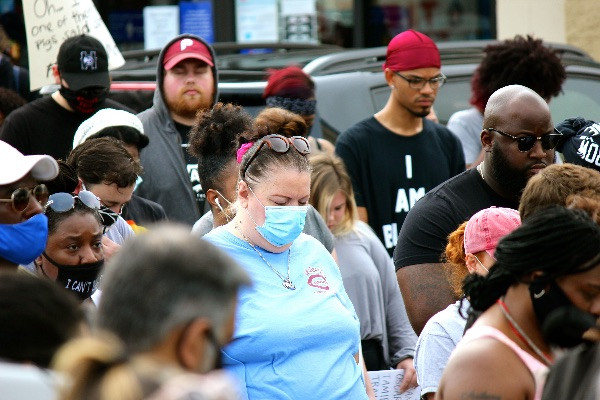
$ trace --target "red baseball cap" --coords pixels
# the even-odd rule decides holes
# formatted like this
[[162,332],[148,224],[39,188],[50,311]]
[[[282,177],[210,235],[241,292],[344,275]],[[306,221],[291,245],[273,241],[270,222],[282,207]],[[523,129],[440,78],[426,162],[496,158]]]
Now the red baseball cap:
[[214,65],[211,52],[205,44],[195,38],[184,37],[170,45],[165,54],[163,61],[163,65],[166,70],[169,70],[182,60],[189,59],[197,59],[202,61],[213,67]]

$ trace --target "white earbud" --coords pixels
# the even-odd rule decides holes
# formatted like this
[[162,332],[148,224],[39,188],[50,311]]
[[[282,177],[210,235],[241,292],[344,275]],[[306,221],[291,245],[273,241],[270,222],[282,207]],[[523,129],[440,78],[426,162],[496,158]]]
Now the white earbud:
[[216,203],[221,212],[223,212],[224,214],[224,210],[220,204],[220,201],[218,197],[216,197],[215,200]]

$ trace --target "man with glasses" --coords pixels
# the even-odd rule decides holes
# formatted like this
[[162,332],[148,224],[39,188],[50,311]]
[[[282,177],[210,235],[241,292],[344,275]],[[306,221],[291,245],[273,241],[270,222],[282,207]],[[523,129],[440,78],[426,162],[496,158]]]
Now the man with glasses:
[[441,264],[441,255],[446,245],[447,236],[463,222],[482,209],[494,206],[518,209],[520,196],[528,180],[554,161],[554,149],[562,137],[554,128],[549,108],[545,100],[533,90],[521,85],[511,85],[497,90],[490,98],[485,108],[483,127],[480,135],[485,157],[481,164],[443,183],[423,197],[408,214],[399,236],[398,243],[394,255],[397,277],[411,323],[417,335],[431,316],[454,301]]
[[39,155],[25,156],[7,143],[0,141],[0,268],[16,268],[16,266],[29,264],[43,252],[46,242],[48,229],[46,217],[42,213],[42,208],[48,197],[47,188],[39,181],[47,181],[55,178],[58,173],[58,165],[52,157],[45,155]]
[[444,181],[462,172],[465,168],[463,152],[459,141],[448,129],[425,118],[430,112],[439,89],[446,80],[440,69],[441,61],[437,45],[427,36],[411,29],[394,37],[388,46],[386,60],[383,66],[386,81],[392,91],[384,108],[373,116],[356,124],[338,138],[335,151],[344,161],[352,181],[360,219],[369,223],[391,256],[397,240],[399,231],[408,212],[425,193]]

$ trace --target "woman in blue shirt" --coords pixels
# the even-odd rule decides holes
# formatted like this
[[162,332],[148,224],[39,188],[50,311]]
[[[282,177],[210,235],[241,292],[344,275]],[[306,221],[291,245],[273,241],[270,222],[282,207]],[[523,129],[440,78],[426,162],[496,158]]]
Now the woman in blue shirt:
[[259,126],[241,136],[238,154],[240,169],[236,215],[231,222],[210,232],[205,238],[227,252],[249,272],[254,284],[240,292],[235,332],[231,343],[223,349],[223,364],[241,383],[242,399],[368,399],[358,360],[360,341],[358,318],[342,284],[341,275],[334,260],[322,244],[312,237],[302,233],[310,191],[310,165],[307,158],[310,148],[304,136],[306,125],[301,118],[284,110],[273,108],[280,122],[278,128]]

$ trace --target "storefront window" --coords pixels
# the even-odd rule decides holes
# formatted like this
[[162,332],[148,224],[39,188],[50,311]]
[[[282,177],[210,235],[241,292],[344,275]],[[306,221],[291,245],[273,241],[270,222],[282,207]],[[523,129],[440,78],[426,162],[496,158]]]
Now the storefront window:
[[345,47],[353,47],[354,32],[353,28],[354,24],[354,0],[317,0],[316,5],[318,24],[318,33],[320,42],[326,44],[333,44]]
[[373,0],[370,9],[369,21],[366,31],[366,46],[378,46],[385,45],[397,34],[407,29],[415,29],[428,35],[436,41],[491,39],[495,37],[494,27],[495,23],[494,19],[495,1],[482,0]]

